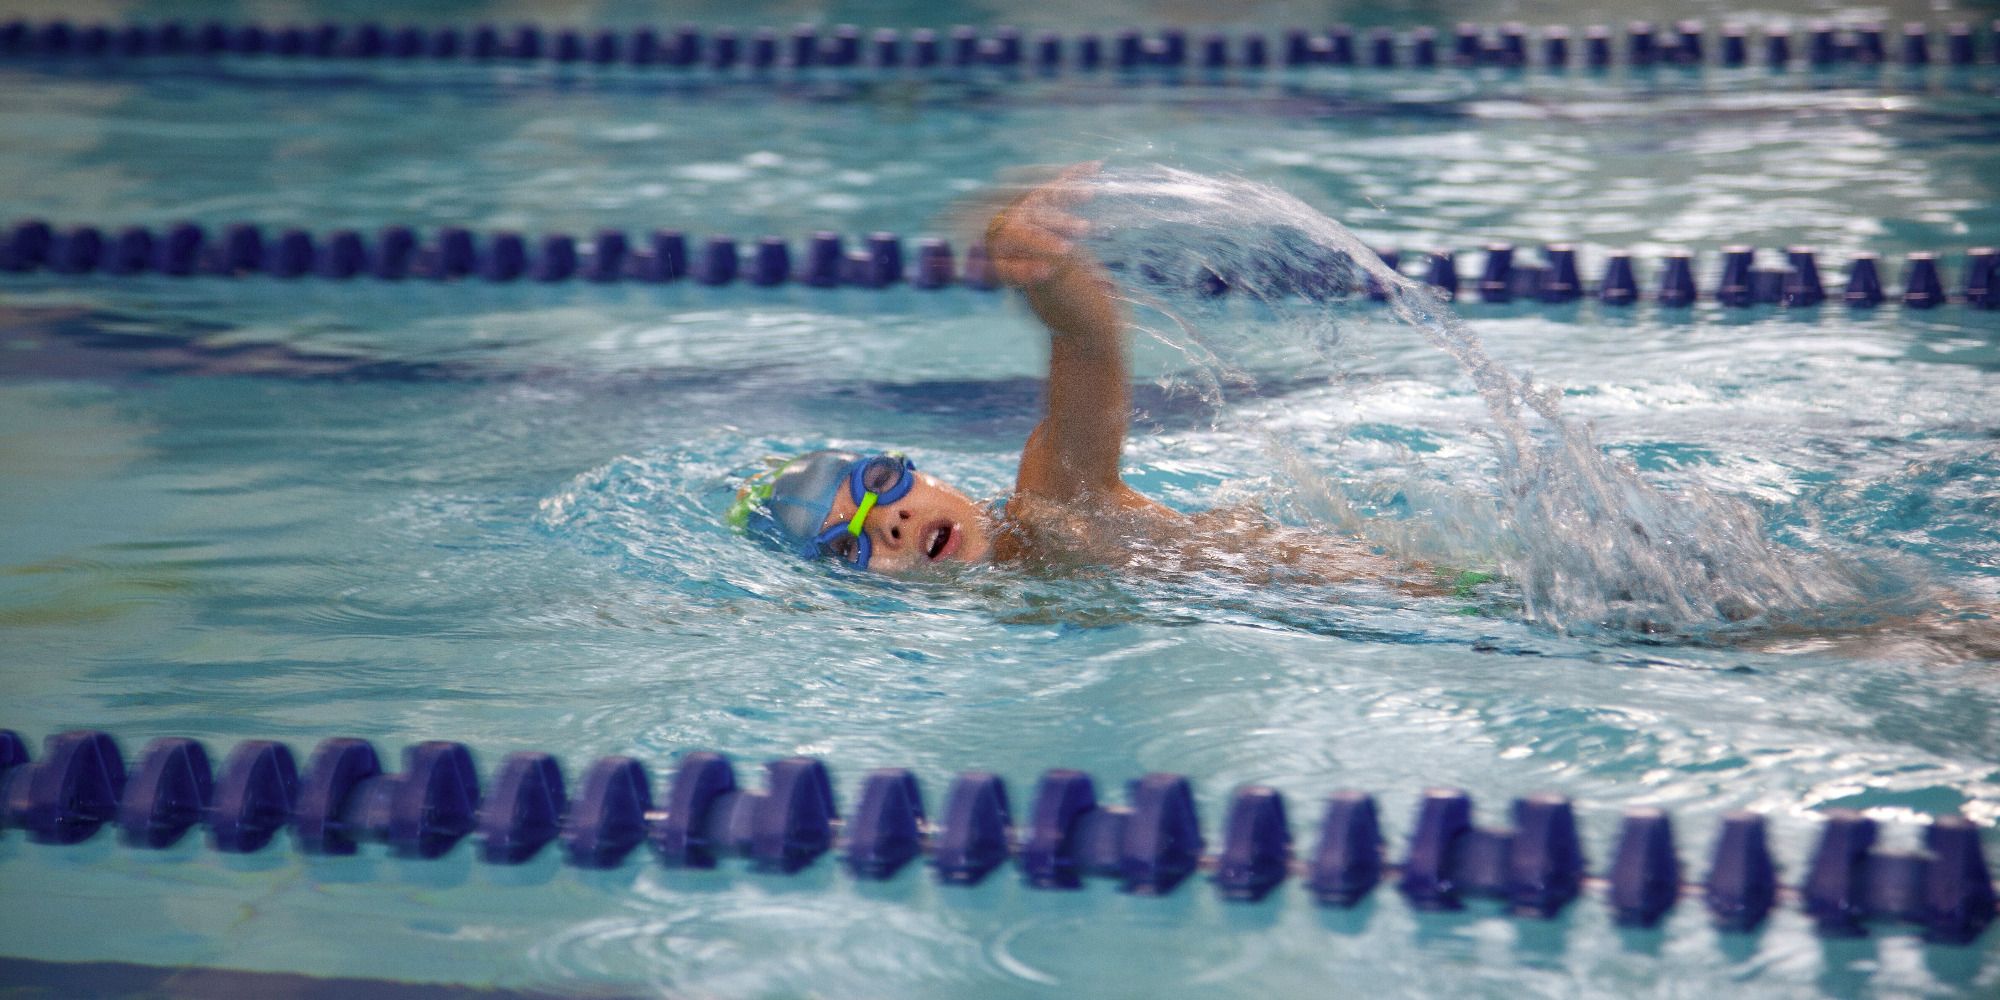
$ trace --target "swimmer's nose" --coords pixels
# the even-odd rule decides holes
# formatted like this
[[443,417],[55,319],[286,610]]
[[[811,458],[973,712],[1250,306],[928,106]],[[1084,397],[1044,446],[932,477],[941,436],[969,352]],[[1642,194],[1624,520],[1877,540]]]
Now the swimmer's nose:
[[[893,506],[889,509],[879,511],[879,522],[877,526],[877,545],[891,549],[900,549],[912,543],[914,529],[913,512],[901,506]],[[876,520],[875,516],[871,514],[871,520]]]

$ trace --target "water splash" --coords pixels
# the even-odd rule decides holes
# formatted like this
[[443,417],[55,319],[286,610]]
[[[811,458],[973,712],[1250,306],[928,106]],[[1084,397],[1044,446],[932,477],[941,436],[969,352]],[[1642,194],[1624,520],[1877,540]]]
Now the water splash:
[[[1076,211],[1093,224],[1088,241],[1132,300],[1170,318],[1169,328],[1148,331],[1202,366],[1213,396],[1233,369],[1229,324],[1208,323],[1226,298],[1248,297],[1273,312],[1281,334],[1336,356],[1357,325],[1341,302],[1373,294],[1463,368],[1492,422],[1500,472],[1489,496],[1478,499],[1492,518],[1477,534],[1491,547],[1483,554],[1516,583],[1528,618],[1570,632],[1659,633],[1698,638],[1734,629],[1823,619],[1828,608],[1857,606],[1879,596],[1844,558],[1773,543],[1752,506],[1693,484],[1666,491],[1597,449],[1586,426],[1563,415],[1556,388],[1534,385],[1494,359],[1431,287],[1398,275],[1348,229],[1280,190],[1239,179],[1206,176],[1160,166],[1107,168],[1089,181],[1095,196]],[[1455,559],[1474,553],[1412,552]]]

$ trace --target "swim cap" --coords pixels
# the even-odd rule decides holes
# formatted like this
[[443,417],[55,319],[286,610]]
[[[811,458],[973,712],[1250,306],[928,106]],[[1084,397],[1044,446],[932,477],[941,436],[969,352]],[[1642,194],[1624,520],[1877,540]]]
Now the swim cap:
[[728,519],[731,525],[777,542],[807,558],[818,554],[817,536],[833,507],[837,493],[854,467],[864,461],[864,457],[852,452],[827,449],[804,453],[787,462],[766,482],[753,483],[731,507]]

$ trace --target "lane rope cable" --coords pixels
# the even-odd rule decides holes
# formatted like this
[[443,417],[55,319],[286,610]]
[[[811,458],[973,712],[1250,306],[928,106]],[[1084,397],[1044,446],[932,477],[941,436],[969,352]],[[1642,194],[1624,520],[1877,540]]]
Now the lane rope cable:
[[[351,279],[512,282],[516,280],[665,283],[686,280],[714,287],[740,282],[765,287],[796,283],[814,287],[886,288],[900,284],[933,291],[957,284],[985,291],[999,287],[982,244],[974,243],[960,259],[945,239],[922,237],[908,260],[900,235],[872,232],[850,246],[837,231],[815,231],[795,258],[790,240],[769,235],[744,248],[731,236],[711,236],[691,255],[688,237],[681,230],[657,229],[637,244],[621,230],[602,230],[583,244],[569,234],[549,233],[533,243],[519,232],[497,232],[481,236],[461,227],[443,227],[424,239],[410,226],[386,226],[372,239],[350,228],[319,237],[303,229],[285,229],[271,238],[253,224],[233,224],[214,234],[194,223],[179,223],[159,232],[136,226],[110,231],[89,225],[57,228],[42,220],[25,220],[0,233],[0,272],[129,277],[141,275]],[[1865,310],[1893,302],[1907,309],[1931,309],[1954,301],[1976,309],[2000,309],[2000,258],[1992,246],[1966,250],[1957,289],[1950,291],[1941,254],[1919,250],[1905,255],[1900,292],[1892,285],[1878,254],[1862,251],[1849,256],[1844,287],[1830,293],[1812,247],[1785,247],[1781,265],[1758,265],[1756,248],[1739,245],[1721,247],[1717,272],[1699,277],[1692,251],[1668,251],[1658,262],[1651,289],[1642,288],[1639,269],[1629,251],[1609,251],[1598,279],[1583,278],[1575,244],[1547,243],[1539,261],[1517,258],[1514,244],[1487,243],[1476,275],[1461,275],[1456,250],[1434,250],[1411,255],[1420,265],[1420,276],[1448,298],[1501,304],[1519,301],[1559,304],[1591,299],[1614,308],[1649,301],[1671,309],[1708,299],[1736,309],[1769,304],[1801,309],[1830,301]],[[1231,275],[1205,268],[1197,275],[1148,275],[1158,285],[1186,284],[1216,297],[1231,291]],[[1402,266],[1404,253],[1386,248],[1375,252],[1393,269]],[[1302,283],[1301,292],[1314,295],[1324,283]],[[1359,290],[1383,298],[1380,287]]]
[[614,869],[643,844],[667,867],[706,869],[739,857],[755,871],[795,874],[831,851],[857,880],[886,880],[920,857],[948,885],[974,885],[1011,860],[1031,889],[1075,889],[1099,877],[1134,895],[1168,895],[1194,873],[1205,871],[1223,899],[1254,902],[1293,877],[1323,906],[1354,908],[1387,881],[1417,910],[1461,910],[1469,898],[1497,898],[1515,917],[1554,918],[1585,890],[1603,898],[1620,926],[1653,927],[1684,898],[1700,898],[1717,924],[1730,930],[1754,931],[1778,902],[1796,904],[1827,937],[1860,936],[1868,923],[1918,925],[1928,940],[1955,945],[1976,941],[1995,914],[1995,892],[1976,823],[1958,814],[1936,816],[1923,829],[1921,851],[1878,847],[1878,822],[1855,810],[1828,809],[1802,885],[1780,887],[1763,816],[1746,810],[1724,814],[1704,882],[1684,879],[1670,815],[1652,806],[1624,810],[1608,869],[1591,876],[1570,799],[1550,792],[1513,799],[1507,826],[1475,826],[1472,797],[1460,788],[1429,788],[1421,792],[1403,860],[1389,862],[1372,795],[1340,790],[1325,799],[1316,842],[1301,858],[1295,851],[1284,795],[1270,786],[1241,785],[1230,796],[1219,850],[1209,850],[1188,777],[1158,772],[1127,782],[1125,806],[1104,803],[1090,774],[1061,767],[1043,772],[1018,826],[1004,779],[989,771],[963,771],[951,782],[941,813],[927,813],[916,774],[896,767],[869,771],[841,816],[825,763],[803,755],[767,762],[761,790],[742,786],[728,758],[708,750],[681,755],[659,800],[645,765],[629,756],[600,757],[570,786],[554,756],[531,751],[508,754],[489,786],[482,786],[468,746],[435,740],[404,748],[401,773],[390,773],[369,741],[335,737],[320,742],[302,771],[285,743],[251,739],[238,744],[215,770],[202,743],[172,736],[150,740],[131,772],[111,735],[89,729],[49,735],[37,761],[14,731],[0,729],[0,830],[19,827],[36,844],[76,844],[113,825],[125,846],[163,850],[203,826],[209,848],[226,853],[262,852],[289,826],[297,850],[310,855],[354,855],[363,843],[381,843],[397,858],[438,858],[469,836],[485,864],[520,865],[554,843],[570,866]]

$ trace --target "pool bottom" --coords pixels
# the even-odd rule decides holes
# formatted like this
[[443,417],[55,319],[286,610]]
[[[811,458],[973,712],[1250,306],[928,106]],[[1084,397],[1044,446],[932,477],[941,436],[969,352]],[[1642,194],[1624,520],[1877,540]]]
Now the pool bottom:
[[[556,1000],[558,994],[356,978],[326,978],[286,973],[256,972],[197,966],[156,966],[119,962],[56,962],[0,957],[0,994],[11,1000],[251,1000],[454,1000]],[[593,1000],[613,1000],[609,995],[592,993]]]

